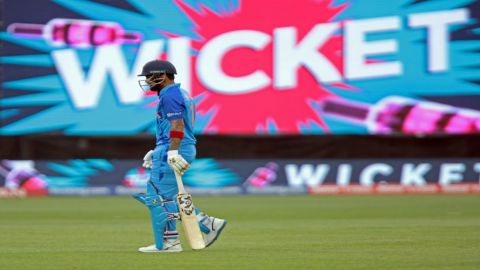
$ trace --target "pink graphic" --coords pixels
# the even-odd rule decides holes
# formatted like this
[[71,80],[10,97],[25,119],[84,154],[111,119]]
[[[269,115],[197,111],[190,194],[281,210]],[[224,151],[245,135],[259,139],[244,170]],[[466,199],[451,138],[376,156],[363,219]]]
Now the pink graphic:
[[268,162],[265,167],[261,167],[257,168],[249,178],[245,181],[243,185],[246,186],[250,186],[259,188],[264,187],[268,185],[276,180],[277,176],[278,165],[274,162]]
[[480,112],[472,110],[454,107],[432,102],[428,102],[396,96],[390,96],[381,100],[373,106],[366,104],[337,99],[328,99],[323,102],[323,111],[325,114],[344,119],[351,122],[365,124],[371,133],[378,134],[403,133],[408,134],[425,134],[440,133],[459,134],[480,133]]
[[[222,73],[231,78],[244,78],[261,73],[268,82],[262,86],[240,93],[229,94],[211,90],[204,80],[206,76],[195,74],[192,83],[193,97],[203,95],[204,99],[197,105],[197,110],[201,115],[211,112],[215,115],[205,130],[215,130],[220,133],[233,134],[267,133],[271,131],[278,133],[297,134],[304,123],[315,123],[324,129],[329,129],[312,107],[308,104],[309,100],[320,100],[333,95],[323,87],[306,67],[301,65],[291,73],[295,77],[296,85],[289,87],[276,87],[275,82],[279,77],[274,75],[275,61],[274,48],[277,41],[274,36],[278,29],[292,28],[296,35],[296,43],[302,42],[316,25],[330,22],[340,13],[347,8],[347,4],[334,6],[333,0],[320,1],[272,0],[257,1],[253,0],[244,0],[238,9],[230,12],[226,11],[219,14],[205,7],[198,11],[193,9],[181,1],[175,1],[178,5],[192,20],[196,25],[195,30],[200,37],[192,42],[192,46],[199,52],[205,53],[205,47],[220,37],[228,35],[253,33],[265,37],[265,41],[260,48],[251,48],[247,46],[230,48],[221,58],[220,68]],[[335,34],[316,48],[317,52],[325,57],[340,73],[343,69],[343,36]],[[196,66],[200,60],[196,55],[192,60],[192,66]],[[242,88],[241,81],[238,85],[228,85],[232,88]],[[349,86],[341,84],[343,88],[349,90]],[[254,37],[244,41],[250,43]]]
[[126,32],[119,23],[111,22],[97,21],[70,19],[64,19],[58,18],[50,21],[45,25],[39,24],[13,23],[8,26],[7,31],[18,36],[33,38],[42,38],[54,46],[69,46],[83,48],[94,46],[113,44],[132,43],[140,43],[142,39],[141,33],[137,32]]
[[5,187],[9,189],[23,189],[27,191],[33,191],[46,190],[47,187],[47,183],[44,176],[37,171],[34,166],[34,162],[29,160],[23,161],[3,160],[0,166],[0,174],[5,177]]

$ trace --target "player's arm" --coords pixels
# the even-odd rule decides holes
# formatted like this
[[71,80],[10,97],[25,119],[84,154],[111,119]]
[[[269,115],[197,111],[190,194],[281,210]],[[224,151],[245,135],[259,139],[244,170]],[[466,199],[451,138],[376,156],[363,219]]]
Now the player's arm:
[[176,119],[170,121],[170,143],[169,150],[178,150],[180,146],[183,137],[184,129],[184,123],[183,119]]
[[169,151],[167,152],[167,156],[168,162],[171,168],[177,172],[182,175],[189,167],[189,163],[179,154],[179,150],[183,136],[184,128],[184,124],[183,119],[176,119],[174,120],[170,120],[170,142]]
[[170,122],[170,143],[169,150],[167,153],[167,161],[171,168],[181,175],[189,168],[189,163],[180,155],[179,150],[184,134],[184,129],[183,114],[185,110],[185,106],[183,98],[179,92],[171,92],[170,94],[163,97],[163,104],[165,111],[167,120]]

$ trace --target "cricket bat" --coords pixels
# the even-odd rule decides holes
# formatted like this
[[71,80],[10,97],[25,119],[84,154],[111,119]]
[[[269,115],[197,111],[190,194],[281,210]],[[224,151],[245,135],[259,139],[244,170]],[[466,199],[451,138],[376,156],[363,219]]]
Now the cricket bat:
[[185,234],[190,246],[193,250],[197,250],[205,248],[205,244],[198,224],[191,195],[185,191],[185,190],[181,176],[175,171],[175,175],[179,191],[177,197],[178,206],[181,219]]

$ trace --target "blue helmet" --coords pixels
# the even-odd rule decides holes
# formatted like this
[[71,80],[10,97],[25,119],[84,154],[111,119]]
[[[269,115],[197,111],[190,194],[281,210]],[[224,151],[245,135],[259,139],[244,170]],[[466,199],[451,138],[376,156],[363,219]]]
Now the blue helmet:
[[164,74],[162,73],[169,74],[178,74],[174,65],[168,61],[162,60],[154,60],[148,62],[143,66],[142,73],[137,75],[140,76],[144,76],[156,74]]

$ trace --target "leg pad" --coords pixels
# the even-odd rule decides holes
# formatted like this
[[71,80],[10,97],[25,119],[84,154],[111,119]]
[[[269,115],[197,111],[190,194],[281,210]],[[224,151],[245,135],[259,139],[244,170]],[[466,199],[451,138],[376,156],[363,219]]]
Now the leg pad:
[[151,220],[155,243],[157,249],[162,250],[163,248],[164,233],[167,223],[169,219],[169,216],[165,209],[164,209],[162,200],[160,196],[156,195],[136,194],[132,196],[140,202],[148,207],[150,211]]

